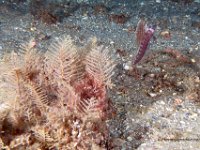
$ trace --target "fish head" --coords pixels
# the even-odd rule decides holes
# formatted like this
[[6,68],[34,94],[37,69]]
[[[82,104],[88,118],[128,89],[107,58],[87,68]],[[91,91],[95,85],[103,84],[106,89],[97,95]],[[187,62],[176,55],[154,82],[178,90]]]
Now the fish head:
[[156,25],[145,25],[145,33],[152,35],[153,35],[156,29]]

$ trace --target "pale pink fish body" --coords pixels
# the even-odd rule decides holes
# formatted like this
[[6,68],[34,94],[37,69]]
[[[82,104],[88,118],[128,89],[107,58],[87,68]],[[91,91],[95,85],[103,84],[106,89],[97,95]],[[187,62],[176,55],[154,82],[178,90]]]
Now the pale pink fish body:
[[155,31],[155,28],[151,27],[147,27],[147,25],[145,25],[144,30],[145,31],[143,36],[142,37],[141,41],[140,42],[136,56],[133,62],[133,65],[136,65],[143,57],[145,53],[148,48],[149,43],[151,39],[152,38]]

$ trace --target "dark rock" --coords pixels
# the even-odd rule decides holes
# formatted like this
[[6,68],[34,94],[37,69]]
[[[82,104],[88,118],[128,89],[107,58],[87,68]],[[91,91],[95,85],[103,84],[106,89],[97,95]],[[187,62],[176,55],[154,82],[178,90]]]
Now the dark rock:
[[182,3],[186,4],[191,3],[195,0],[171,0],[173,2]]
[[200,21],[192,21],[191,25],[192,27],[200,29]]

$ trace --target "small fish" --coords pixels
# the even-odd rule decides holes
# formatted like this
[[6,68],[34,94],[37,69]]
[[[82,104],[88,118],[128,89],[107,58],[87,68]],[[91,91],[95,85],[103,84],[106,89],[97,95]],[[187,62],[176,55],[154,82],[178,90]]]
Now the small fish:
[[136,39],[139,46],[138,49],[136,56],[133,62],[133,65],[136,65],[143,57],[145,53],[148,48],[149,43],[151,39],[152,38],[155,31],[156,26],[148,26],[145,24],[144,26],[144,21],[142,20],[140,20],[137,27],[136,32]]

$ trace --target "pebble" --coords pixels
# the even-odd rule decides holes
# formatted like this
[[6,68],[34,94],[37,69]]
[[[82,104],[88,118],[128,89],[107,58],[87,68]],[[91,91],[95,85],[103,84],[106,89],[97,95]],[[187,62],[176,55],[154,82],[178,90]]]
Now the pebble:
[[193,115],[190,115],[191,120],[192,119],[195,119],[199,116],[195,113],[191,114]]
[[124,64],[124,70],[130,70],[131,68],[128,64]]
[[126,127],[126,130],[129,130],[130,128],[130,126],[128,124]]
[[157,67],[155,67],[154,70],[156,72],[160,72],[161,70],[161,68]]
[[165,30],[167,31],[163,31],[159,34],[166,39],[169,39],[171,36],[169,30]]
[[31,32],[38,30],[34,27],[32,27],[31,26],[30,31],[33,31]]
[[140,5],[143,6],[144,6],[144,2],[141,2]]
[[185,122],[184,121],[180,121],[181,124],[185,124]]
[[177,95],[177,93],[173,93],[173,96]]
[[1,104],[0,105],[0,110],[1,114],[4,112],[9,110],[10,106],[8,104],[4,103],[3,103]]
[[160,103],[158,104],[165,105],[165,102],[164,101],[160,101]]
[[88,16],[85,16],[81,19],[83,20],[87,20],[88,18]]
[[154,78],[155,76],[155,74],[149,74],[149,77]]
[[164,79],[166,79],[168,76],[168,74],[165,74],[163,78]]
[[114,41],[110,41],[110,45],[113,45],[115,42]]
[[189,49],[189,53],[192,53],[193,52],[193,48],[190,47]]
[[182,85],[182,81],[180,81],[176,83],[177,85],[178,86]]
[[191,61],[191,62],[195,63],[196,61],[196,60],[192,58]]
[[133,140],[132,137],[128,136],[130,137],[127,137],[128,142],[129,141],[132,141]]
[[148,93],[150,97],[156,97],[158,95],[155,93]]
[[199,83],[200,81],[199,77],[197,76],[195,76],[195,80],[194,78],[195,83]]

